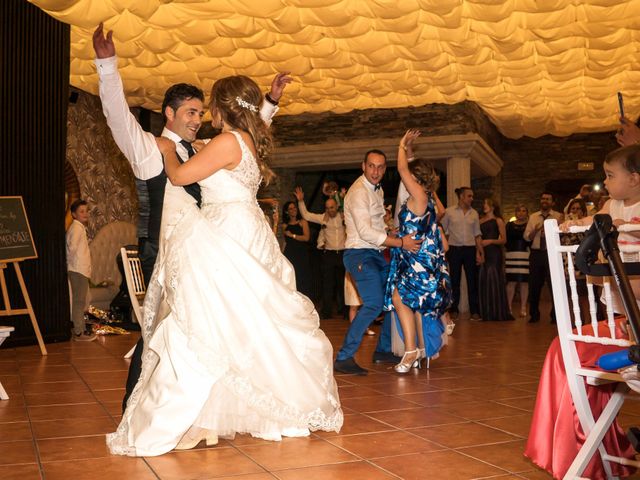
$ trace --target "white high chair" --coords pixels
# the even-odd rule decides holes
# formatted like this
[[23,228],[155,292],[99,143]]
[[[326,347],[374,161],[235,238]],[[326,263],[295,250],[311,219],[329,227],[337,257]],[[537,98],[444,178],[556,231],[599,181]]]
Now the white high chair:
[[[550,219],[544,222],[546,240],[559,339],[569,389],[586,440],[563,479],[572,479],[579,478],[595,453],[599,451],[607,478],[613,478],[611,462],[640,467],[640,462],[608,454],[602,442],[606,433],[613,423],[622,406],[629,388],[618,373],[606,372],[582,365],[576,347],[576,342],[627,347],[633,342],[624,338],[617,338],[612,305],[614,295],[611,290],[617,288],[610,277],[603,277],[604,298],[606,304],[607,322],[606,335],[602,336],[602,328],[599,333],[596,315],[596,296],[593,284],[587,279],[589,307],[588,315],[594,334],[584,334],[577,287],[574,257],[578,245],[561,246],[559,228],[556,220]],[[590,385],[599,385],[613,382],[617,383],[615,390],[599,417],[595,418],[588,400],[585,382]],[[621,256],[627,257],[625,261],[640,261],[628,257],[634,255],[639,256],[640,245],[621,247]],[[589,227],[571,227],[570,233],[585,232]],[[575,320],[576,333],[573,332],[571,311]],[[567,276],[569,284],[570,294],[567,290]]]

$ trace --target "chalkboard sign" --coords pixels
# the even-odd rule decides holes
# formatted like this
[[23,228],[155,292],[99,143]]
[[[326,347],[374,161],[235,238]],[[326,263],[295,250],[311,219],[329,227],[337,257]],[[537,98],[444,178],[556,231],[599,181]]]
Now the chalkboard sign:
[[18,261],[26,259],[38,258],[23,203],[22,197],[17,196],[15,197],[0,197],[0,263],[5,263]]

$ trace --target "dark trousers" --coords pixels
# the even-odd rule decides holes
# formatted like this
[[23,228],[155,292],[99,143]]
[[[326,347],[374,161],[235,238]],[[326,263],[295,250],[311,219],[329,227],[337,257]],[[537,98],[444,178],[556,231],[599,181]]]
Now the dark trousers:
[[[540,314],[539,309],[539,302],[543,286],[546,282],[550,291],[552,290],[548,258],[546,250],[531,250],[529,258],[529,295],[528,299],[530,311],[530,315],[532,319],[539,318]],[[553,295],[551,295],[551,318],[555,318],[555,314],[553,302]]]
[[452,294],[453,298],[451,310],[457,312],[460,299],[460,286],[462,271],[462,267],[464,267],[467,284],[469,306],[471,314],[479,314],[479,307],[477,281],[476,246],[450,246],[447,256],[452,285]]
[[[145,285],[148,287],[158,253],[158,242],[154,240],[140,238],[138,247],[139,253]],[[144,345],[143,339],[141,336],[137,343],[133,354],[130,360],[130,365],[127,378],[125,395],[123,399],[122,407],[124,412],[128,400],[138,380],[141,373],[142,363],[142,356]]]
[[343,262],[343,251],[323,250],[320,254],[320,267],[322,283],[322,311],[323,317],[331,317],[333,300],[336,299],[339,314],[344,306],[344,278],[345,272]]

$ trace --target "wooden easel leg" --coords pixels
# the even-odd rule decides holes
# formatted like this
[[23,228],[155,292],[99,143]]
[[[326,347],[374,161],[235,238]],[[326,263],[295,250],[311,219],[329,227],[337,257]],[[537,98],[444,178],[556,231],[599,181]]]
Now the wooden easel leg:
[[12,262],[14,266],[15,270],[21,289],[25,302],[31,321],[33,327],[38,341],[41,352],[43,356],[48,354],[39,328],[26,286],[18,262]]

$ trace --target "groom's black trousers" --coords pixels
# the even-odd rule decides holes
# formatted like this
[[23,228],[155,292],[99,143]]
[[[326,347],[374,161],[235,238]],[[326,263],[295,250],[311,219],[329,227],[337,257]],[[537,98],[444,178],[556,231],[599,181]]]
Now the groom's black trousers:
[[[145,285],[148,287],[155,263],[158,252],[158,245],[157,241],[140,238],[138,247],[139,253]],[[142,335],[136,345],[134,352],[132,356],[127,378],[125,395],[123,399],[122,408],[124,412],[128,400],[141,374],[142,362],[142,354],[144,345]]]

